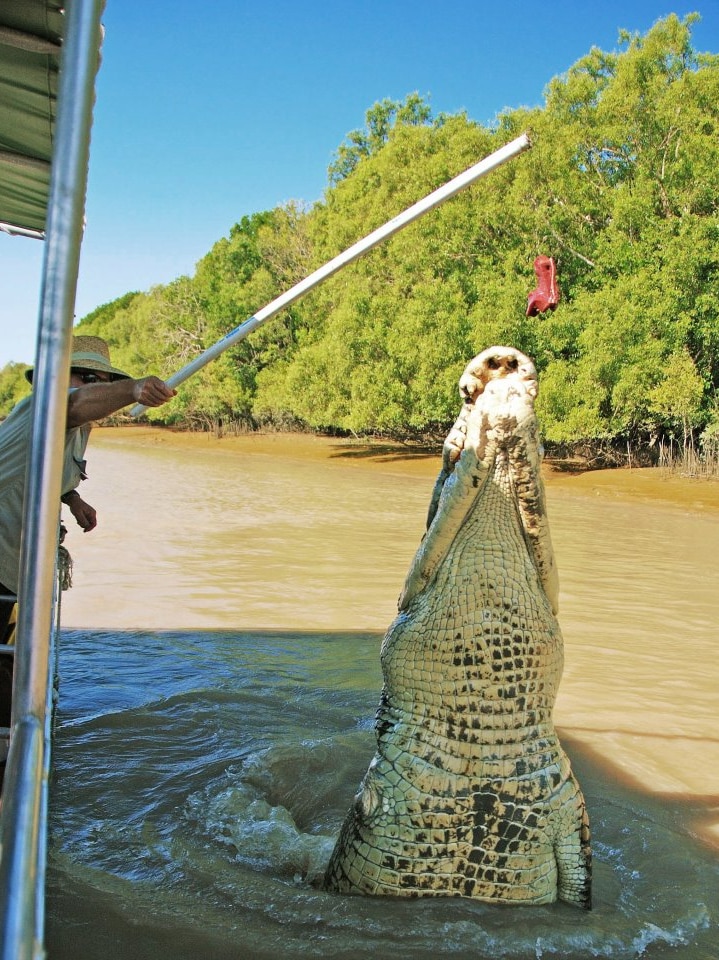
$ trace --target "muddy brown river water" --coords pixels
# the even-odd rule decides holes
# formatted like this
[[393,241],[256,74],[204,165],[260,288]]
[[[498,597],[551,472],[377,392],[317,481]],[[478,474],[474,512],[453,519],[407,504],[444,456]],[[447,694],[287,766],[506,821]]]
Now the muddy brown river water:
[[291,436],[230,440],[184,439],[140,428],[92,433],[83,495],[98,509],[99,525],[89,536],[72,529],[67,542],[75,562],[74,587],[63,597],[60,712],[51,829],[49,949],[51,957],[179,958],[270,957],[676,957],[707,960],[718,956],[719,774],[717,631],[719,620],[719,496],[711,481],[693,482],[642,470],[548,478],[548,500],[561,586],[559,615],[565,642],[565,671],[554,718],[587,796],[596,846],[595,908],[590,915],[566,907],[505,909],[454,901],[413,903],[330,897],[312,885],[372,753],[372,719],[380,688],[378,650],[421,532],[439,457],[407,456],[358,444]]

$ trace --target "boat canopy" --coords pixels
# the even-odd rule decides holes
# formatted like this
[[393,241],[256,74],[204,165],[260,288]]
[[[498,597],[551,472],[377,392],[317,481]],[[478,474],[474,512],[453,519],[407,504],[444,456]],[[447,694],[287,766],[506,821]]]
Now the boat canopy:
[[60,58],[66,21],[62,3],[57,0],[3,0],[0,4],[0,231],[42,238],[45,234],[59,82]]

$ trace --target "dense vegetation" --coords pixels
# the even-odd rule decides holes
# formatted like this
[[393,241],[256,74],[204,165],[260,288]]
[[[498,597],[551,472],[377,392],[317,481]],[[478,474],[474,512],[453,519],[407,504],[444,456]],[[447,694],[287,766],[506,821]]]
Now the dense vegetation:
[[[102,335],[112,344],[114,362],[132,372],[169,375],[300,279],[382,223],[523,131],[531,130],[533,148],[400,233],[328,281],[186,382],[175,402],[150,414],[152,420],[192,427],[269,424],[409,438],[440,432],[453,420],[458,404],[457,379],[467,359],[494,342],[514,345],[534,357],[540,372],[539,410],[545,439],[556,444],[644,448],[671,437],[683,445],[717,435],[719,368],[719,56],[696,53],[690,40],[695,14],[682,20],[671,14],[643,36],[621,34],[619,53],[594,49],[548,86],[543,108],[505,111],[490,130],[462,115],[433,117],[429,105],[415,93],[401,103],[384,100],[367,111],[365,128],[351,133],[335,154],[323,200],[307,209],[291,204],[243,218],[198,264],[194,275],[105,305],[80,321],[78,332]],[[555,313],[526,318],[527,295],[535,284],[532,262],[540,252],[556,258],[563,298]],[[23,367],[13,364],[0,373],[0,402],[5,410],[17,396]]]

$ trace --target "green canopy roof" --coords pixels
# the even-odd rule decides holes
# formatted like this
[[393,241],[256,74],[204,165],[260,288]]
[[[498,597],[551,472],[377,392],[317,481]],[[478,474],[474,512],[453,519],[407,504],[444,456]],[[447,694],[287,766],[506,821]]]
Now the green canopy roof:
[[65,23],[62,4],[56,0],[0,0],[0,230],[42,237],[45,229],[55,124],[61,48]]

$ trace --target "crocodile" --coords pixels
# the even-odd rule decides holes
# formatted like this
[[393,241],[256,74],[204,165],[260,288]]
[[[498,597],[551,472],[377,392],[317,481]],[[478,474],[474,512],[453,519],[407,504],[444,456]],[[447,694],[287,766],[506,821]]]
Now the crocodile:
[[490,347],[471,360],[460,379],[461,411],[444,444],[441,469],[430,501],[427,528],[407,575],[395,618],[385,635],[380,654],[384,684],[375,722],[376,752],[339,834],[324,875],[324,888],[332,892],[400,896],[457,896],[498,903],[545,904],[559,900],[588,909],[591,905],[591,851],[586,803],[553,725],[552,712],[563,667],[563,641],[557,618],[558,580],[540,471],[542,452],[534,406],[538,385],[534,362],[513,347]]

